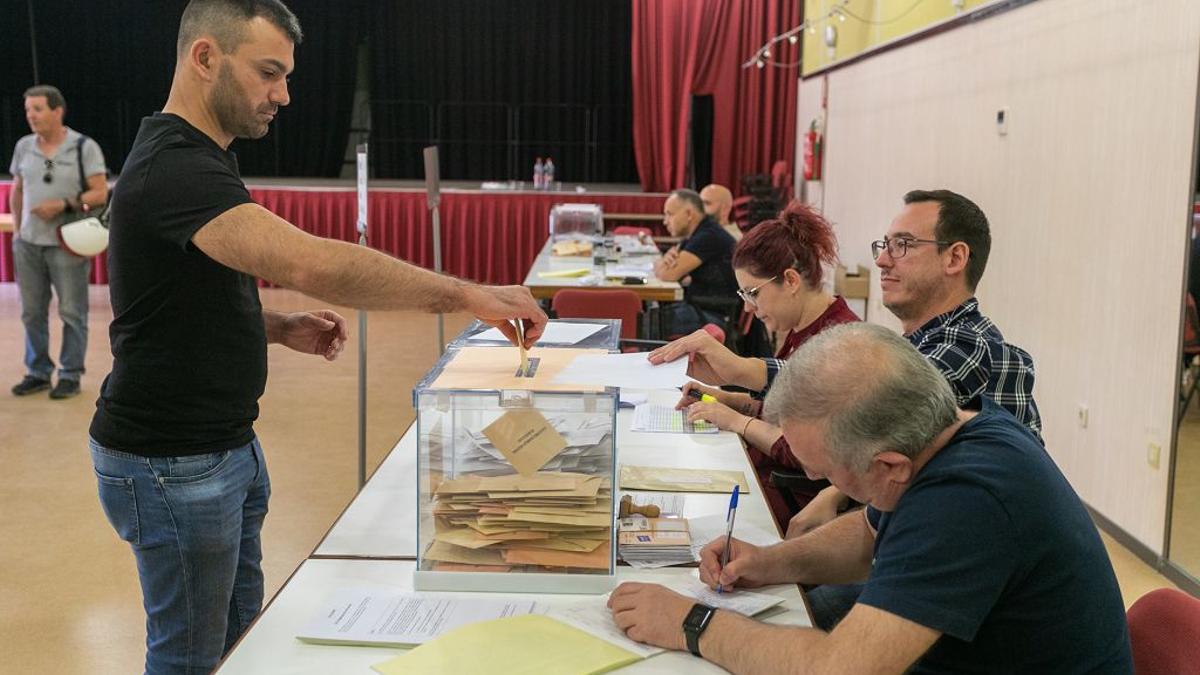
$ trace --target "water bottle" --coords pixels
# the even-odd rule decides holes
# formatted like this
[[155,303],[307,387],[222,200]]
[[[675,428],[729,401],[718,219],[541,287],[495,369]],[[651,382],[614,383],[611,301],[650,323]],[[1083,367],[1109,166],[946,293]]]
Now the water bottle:
[[550,157],[547,157],[543,165],[543,185],[544,189],[550,190],[554,188],[554,180],[555,166]]
[[545,181],[545,167],[541,157],[537,157],[535,161],[533,172],[533,189],[538,190],[542,189]]

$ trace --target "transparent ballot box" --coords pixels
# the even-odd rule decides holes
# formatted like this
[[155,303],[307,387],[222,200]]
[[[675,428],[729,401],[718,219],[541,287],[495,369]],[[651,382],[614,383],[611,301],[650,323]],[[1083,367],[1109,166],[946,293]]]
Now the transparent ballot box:
[[[621,319],[572,318],[563,320],[551,320],[537,345],[538,347],[555,348],[565,347],[599,349],[615,352],[620,350]],[[448,344],[448,349],[456,349],[468,346],[511,346],[510,342],[498,330],[476,319]]]
[[612,589],[615,576],[615,425],[619,395],[617,389],[555,382],[556,374],[579,355],[608,353],[608,349],[530,348],[527,370],[520,372],[520,351],[514,346],[479,346],[455,341],[462,346],[449,349],[414,390],[418,444],[417,470],[418,492],[417,567],[413,583],[417,590],[601,593]]
[[557,241],[564,238],[587,238],[603,235],[604,230],[602,206],[595,204],[567,203],[553,205],[549,215],[549,234],[552,241]]

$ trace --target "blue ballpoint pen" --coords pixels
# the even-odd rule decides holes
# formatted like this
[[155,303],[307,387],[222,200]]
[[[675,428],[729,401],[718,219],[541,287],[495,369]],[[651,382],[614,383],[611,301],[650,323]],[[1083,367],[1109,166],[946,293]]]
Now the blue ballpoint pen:
[[[721,565],[722,570],[728,565],[729,559],[732,535],[736,513],[740,486],[735,485],[731,494],[727,516],[727,531],[724,550],[722,554]],[[723,593],[723,588],[719,582],[716,589],[717,593]]]

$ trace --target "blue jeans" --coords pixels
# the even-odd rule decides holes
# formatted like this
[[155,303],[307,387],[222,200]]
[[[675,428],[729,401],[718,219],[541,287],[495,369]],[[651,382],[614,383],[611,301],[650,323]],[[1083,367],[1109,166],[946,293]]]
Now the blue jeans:
[[144,672],[154,675],[169,673],[208,674],[262,608],[263,594],[260,535],[271,487],[259,441],[232,450],[198,455],[171,457],[144,457],[111,450],[89,441],[103,511],[119,536],[132,546],[138,569],[147,619],[147,652]]
[[52,289],[57,296],[59,314],[64,324],[60,360],[59,378],[78,382],[83,374],[88,332],[88,280],[91,260],[73,255],[57,246],[43,246],[27,243],[18,237],[13,238],[14,266],[22,304],[22,320],[26,333],[25,364],[28,375],[49,381],[55,370],[55,365],[49,354],[49,338],[48,315]]
[[814,587],[807,592],[806,597],[812,614],[814,626],[829,633],[846,616],[856,603],[863,589],[863,584],[827,584]]

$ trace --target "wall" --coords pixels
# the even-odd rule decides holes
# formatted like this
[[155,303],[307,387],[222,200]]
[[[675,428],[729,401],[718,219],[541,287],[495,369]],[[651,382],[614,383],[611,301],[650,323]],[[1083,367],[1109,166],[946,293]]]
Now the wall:
[[[845,264],[871,264],[868,242],[881,236],[910,188],[949,187],[974,199],[990,217],[995,243],[979,294],[983,307],[1011,340],[1033,353],[1038,375],[1035,393],[1044,417],[1047,447],[1085,501],[1152,550],[1163,552],[1183,271],[1189,222],[1200,47],[1200,4],[1191,0],[1163,0],[1150,5],[1119,0],[1041,0],[829,72],[825,183],[806,191],[836,224]],[[805,130],[820,98],[821,76],[801,82],[798,125]],[[878,275],[872,277],[870,319],[894,326],[899,325],[879,303]],[[998,108],[1008,108],[1008,135],[998,135],[994,117]],[[1162,445],[1159,469],[1147,464],[1147,443]],[[1080,404],[1089,409],[1086,429],[1076,421]]]

